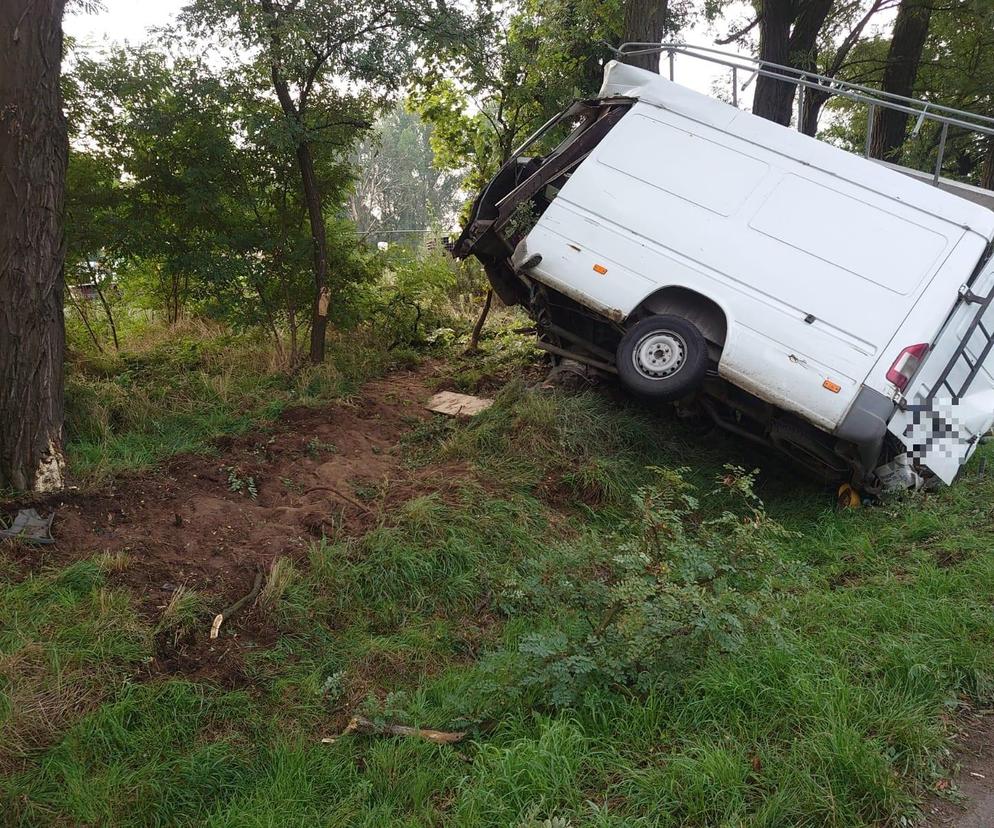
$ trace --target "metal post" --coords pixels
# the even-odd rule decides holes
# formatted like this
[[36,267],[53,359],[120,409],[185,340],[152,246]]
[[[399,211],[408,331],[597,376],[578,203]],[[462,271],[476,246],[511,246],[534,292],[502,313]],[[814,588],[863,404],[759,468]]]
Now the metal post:
[[[797,130],[801,133],[803,130],[804,113],[805,93],[805,86],[802,84],[798,84],[798,117]],[[802,80],[804,79],[802,75]]]
[[865,146],[865,157],[870,158],[872,139],[875,124],[876,104],[870,103],[868,107],[868,111],[867,128]]
[[669,80],[672,81],[674,80],[674,53],[671,49],[668,53],[669,71]]
[[933,185],[938,186],[939,184],[941,171],[944,158],[945,149],[949,127],[949,122],[944,122],[942,128],[938,150],[937,160],[933,178]]
[[732,101],[734,106],[738,107],[738,95],[737,72],[737,67],[732,66]]

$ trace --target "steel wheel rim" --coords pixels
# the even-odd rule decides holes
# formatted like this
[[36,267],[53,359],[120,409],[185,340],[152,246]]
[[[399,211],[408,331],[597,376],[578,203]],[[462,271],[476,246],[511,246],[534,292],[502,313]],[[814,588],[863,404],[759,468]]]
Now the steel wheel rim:
[[671,331],[654,331],[643,336],[638,342],[632,352],[632,359],[634,367],[641,376],[651,380],[659,380],[671,377],[684,367],[687,357],[687,347],[684,339]]

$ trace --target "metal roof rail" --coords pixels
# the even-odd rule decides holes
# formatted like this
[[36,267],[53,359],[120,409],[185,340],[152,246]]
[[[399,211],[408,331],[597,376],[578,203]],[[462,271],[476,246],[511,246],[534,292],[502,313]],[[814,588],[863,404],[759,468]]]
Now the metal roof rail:
[[[769,77],[798,87],[798,114],[803,113],[805,89],[813,89],[830,96],[842,97],[867,106],[867,134],[864,156],[870,158],[873,127],[878,109],[889,109],[913,116],[917,119],[911,135],[918,135],[925,120],[934,122],[941,126],[937,157],[932,179],[933,185],[939,186],[950,126],[994,138],[994,118],[916,98],[907,97],[811,72],[711,47],[674,42],[651,43],[641,42],[627,42],[616,48],[608,45],[609,49],[619,58],[651,54],[667,54],[670,80],[674,80],[675,71],[674,58],[679,55],[726,67],[731,71],[732,103],[738,107],[738,92],[747,88],[757,76]],[[750,76],[740,87],[738,81],[739,71]],[[798,116],[798,129],[802,128],[803,118]]]

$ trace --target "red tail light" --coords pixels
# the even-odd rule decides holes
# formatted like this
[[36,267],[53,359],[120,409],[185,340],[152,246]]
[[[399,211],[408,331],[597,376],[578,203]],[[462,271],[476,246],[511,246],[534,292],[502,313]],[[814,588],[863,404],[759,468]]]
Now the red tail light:
[[919,367],[929,349],[929,345],[924,343],[910,346],[903,349],[887,373],[886,377],[888,381],[894,384],[900,391],[904,391]]

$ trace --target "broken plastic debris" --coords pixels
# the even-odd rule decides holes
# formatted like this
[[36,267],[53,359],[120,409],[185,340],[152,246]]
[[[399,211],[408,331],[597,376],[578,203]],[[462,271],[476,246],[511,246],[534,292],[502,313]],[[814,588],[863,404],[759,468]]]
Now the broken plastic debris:
[[34,508],[19,510],[13,522],[9,529],[0,529],[0,538],[14,539],[33,544],[48,545],[56,543],[51,534],[51,527],[55,516],[54,512],[46,518],[41,516]]

